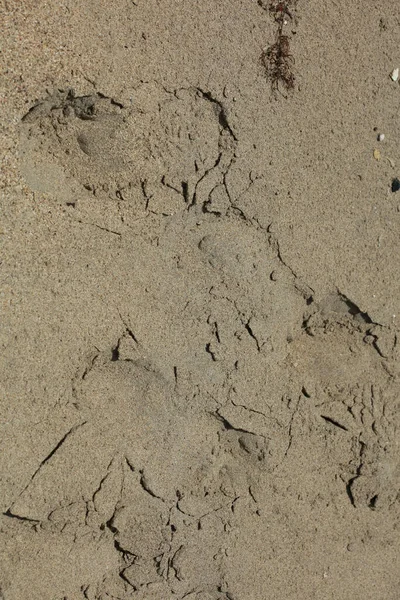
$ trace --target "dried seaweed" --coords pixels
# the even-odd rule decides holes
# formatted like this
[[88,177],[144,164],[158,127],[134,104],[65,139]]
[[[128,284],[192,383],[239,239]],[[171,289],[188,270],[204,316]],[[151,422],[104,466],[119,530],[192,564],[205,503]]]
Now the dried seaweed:
[[279,84],[283,84],[287,91],[294,88],[295,78],[292,69],[292,65],[295,61],[290,53],[289,37],[278,33],[276,41],[273,45],[265,49],[261,56],[261,61],[267,75],[271,81],[271,84],[274,91],[279,90]]
[[290,44],[290,37],[284,33],[284,28],[287,23],[295,20],[295,9],[297,0],[288,0],[281,2],[270,2],[267,6],[260,0],[258,4],[272,16],[277,24],[277,30],[275,42],[270,46],[266,47],[261,54],[261,63],[267,76],[270,80],[273,91],[279,91],[281,85],[288,91],[294,88],[295,78],[293,71],[294,59],[291,53]]

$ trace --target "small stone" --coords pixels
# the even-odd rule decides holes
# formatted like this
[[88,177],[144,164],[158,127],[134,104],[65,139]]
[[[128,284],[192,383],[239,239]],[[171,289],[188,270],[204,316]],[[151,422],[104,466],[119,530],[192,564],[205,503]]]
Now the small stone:
[[392,81],[396,82],[398,80],[399,76],[399,68],[395,68],[392,72],[390,76],[392,80]]
[[379,150],[378,149],[374,149],[373,155],[375,160],[379,161],[381,158],[381,154]]
[[393,193],[399,191],[400,189],[400,180],[397,178],[392,179],[391,190]]
[[382,133],[378,135],[377,138],[378,141],[381,142],[385,139],[385,135]]

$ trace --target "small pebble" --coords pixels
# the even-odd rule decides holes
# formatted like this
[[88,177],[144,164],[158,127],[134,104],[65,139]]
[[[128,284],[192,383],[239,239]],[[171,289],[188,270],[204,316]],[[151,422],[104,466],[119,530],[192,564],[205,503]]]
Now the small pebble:
[[378,149],[374,149],[373,155],[375,159],[375,160],[379,161],[381,158],[381,154],[379,150]]
[[395,68],[392,72],[390,76],[392,80],[392,81],[396,82],[398,80],[399,76],[399,68]]
[[399,191],[400,189],[400,181],[398,178],[394,178],[392,181],[391,186],[391,190],[393,193]]
[[382,133],[378,135],[377,138],[379,142],[381,142],[385,139],[385,135]]

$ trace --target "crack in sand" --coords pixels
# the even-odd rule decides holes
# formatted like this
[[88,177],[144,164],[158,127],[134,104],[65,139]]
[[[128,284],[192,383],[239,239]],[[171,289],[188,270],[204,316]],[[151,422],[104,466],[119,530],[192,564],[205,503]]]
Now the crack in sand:
[[11,505],[4,514],[12,517],[19,518],[23,520],[28,520],[24,517],[19,515],[13,514],[12,510],[17,501],[24,493],[38,475],[42,469],[60,449],[68,438],[74,435],[75,432],[82,427],[88,422],[84,421],[78,424],[77,424],[70,428],[55,446],[51,451],[41,462],[30,478],[29,482],[25,486]]

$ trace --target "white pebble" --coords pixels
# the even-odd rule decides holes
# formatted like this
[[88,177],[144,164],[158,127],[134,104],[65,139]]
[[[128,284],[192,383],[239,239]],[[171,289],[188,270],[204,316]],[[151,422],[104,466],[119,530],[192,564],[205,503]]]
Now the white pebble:
[[378,135],[378,141],[381,142],[385,139],[385,135],[382,133]]
[[399,76],[399,68],[395,68],[392,72],[390,76],[393,81],[396,82],[398,80]]

